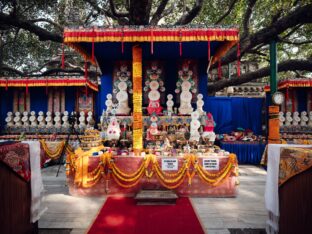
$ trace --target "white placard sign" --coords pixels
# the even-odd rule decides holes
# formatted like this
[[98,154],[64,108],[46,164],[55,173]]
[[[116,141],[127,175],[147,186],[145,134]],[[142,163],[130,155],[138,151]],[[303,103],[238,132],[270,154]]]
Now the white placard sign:
[[174,158],[163,158],[162,161],[162,170],[165,171],[169,171],[178,170],[178,159]]
[[206,158],[204,159],[203,160],[203,168],[206,170],[219,170],[219,159],[217,158]]

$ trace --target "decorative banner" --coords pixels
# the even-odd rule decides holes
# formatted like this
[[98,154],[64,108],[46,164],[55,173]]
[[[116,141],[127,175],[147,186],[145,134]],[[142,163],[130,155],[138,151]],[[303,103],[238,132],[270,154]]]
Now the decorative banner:
[[133,58],[132,62],[133,72],[133,149],[136,154],[143,150],[143,129],[142,106],[142,48],[138,45],[136,45],[132,47],[132,52]]
[[162,171],[173,171],[178,170],[178,159],[176,158],[163,158],[162,161]]
[[204,158],[203,161],[203,168],[206,170],[219,170],[219,159],[217,158]]

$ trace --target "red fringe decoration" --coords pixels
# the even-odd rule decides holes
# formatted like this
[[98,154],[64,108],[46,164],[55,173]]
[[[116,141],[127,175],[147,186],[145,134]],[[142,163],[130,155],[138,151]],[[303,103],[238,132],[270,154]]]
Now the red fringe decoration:
[[62,45],[62,53],[61,64],[61,68],[64,69],[65,67],[65,60],[64,47],[64,42]]
[[210,61],[211,54],[210,41],[208,41],[208,61]]
[[240,45],[238,42],[237,47],[237,75],[239,78],[241,74],[240,63]]
[[[88,65],[86,60],[85,65],[85,77],[87,83],[88,78]],[[86,94],[87,97],[88,95],[88,87],[86,83],[85,89],[86,88],[85,90]]]
[[181,57],[182,55],[182,42],[179,42],[179,53]]
[[182,32],[180,29],[179,34],[180,37],[179,41],[180,39],[179,46],[179,53],[181,57],[182,55]]
[[121,51],[123,55],[124,53],[124,32],[122,28],[122,32],[121,43]]
[[46,80],[46,87],[45,92],[47,96],[48,94],[48,80]]
[[289,90],[287,87],[285,97],[285,112],[289,111],[287,109],[287,105],[289,97]]
[[218,63],[218,78],[221,79],[222,75],[221,62],[221,60],[219,60]]
[[155,53],[154,52],[154,39],[153,36],[154,38],[153,31],[153,30],[151,30],[151,54]]
[[6,79],[6,85],[5,90],[8,91],[8,79]]
[[296,110],[295,105],[295,90],[292,90],[292,112],[295,112],[295,108]]
[[96,37],[95,33],[94,28],[93,26],[92,33],[92,48],[91,59],[93,63],[95,60],[95,54],[94,56],[95,52],[95,41],[94,43],[95,39],[95,35]]

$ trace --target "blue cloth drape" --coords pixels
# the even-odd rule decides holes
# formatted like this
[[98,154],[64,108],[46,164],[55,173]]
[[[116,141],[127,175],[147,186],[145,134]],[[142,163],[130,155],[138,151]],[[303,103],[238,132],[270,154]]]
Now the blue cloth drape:
[[262,107],[264,99],[260,98],[256,98],[224,97],[206,97],[205,100],[204,111],[212,113],[216,124],[215,133],[228,133],[240,127],[246,129],[250,129],[256,134],[261,134],[262,130]]
[[231,153],[235,153],[240,164],[250,164],[259,165],[265,148],[265,144],[259,143],[249,143],[251,144],[245,143],[241,144],[237,143],[229,143],[221,142],[220,147],[225,150],[230,152]]

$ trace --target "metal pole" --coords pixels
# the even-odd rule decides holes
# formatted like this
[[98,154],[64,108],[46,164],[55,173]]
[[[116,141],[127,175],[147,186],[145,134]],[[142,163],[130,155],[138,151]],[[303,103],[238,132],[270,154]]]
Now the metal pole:
[[[269,130],[268,141],[270,143],[280,143],[280,129],[278,116],[279,110],[279,106],[276,106],[270,105],[268,109],[269,111],[269,117],[268,126]],[[272,99],[272,95],[277,91],[277,51],[276,42],[274,39],[270,44],[270,100],[270,104]]]

